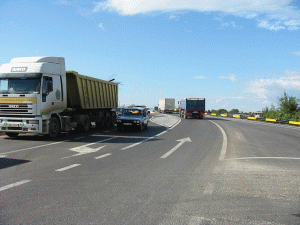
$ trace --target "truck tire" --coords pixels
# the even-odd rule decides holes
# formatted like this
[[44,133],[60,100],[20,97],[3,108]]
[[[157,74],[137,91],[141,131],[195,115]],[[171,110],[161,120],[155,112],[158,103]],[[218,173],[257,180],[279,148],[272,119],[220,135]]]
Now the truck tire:
[[83,124],[82,124],[84,132],[88,132],[90,130],[91,124],[90,119],[88,115],[84,115],[84,117]]
[[99,129],[104,127],[105,125],[105,117],[103,112],[100,112],[99,115],[99,121],[96,122],[96,129]]
[[59,136],[60,136],[61,132],[61,129],[60,124],[57,118],[55,117],[51,117],[49,125],[49,132],[48,137],[52,139],[54,139]]
[[6,135],[10,137],[16,137],[20,134],[19,133],[7,132]]
[[184,114],[184,119],[187,119],[187,116],[185,111]]
[[117,117],[116,112],[113,111],[111,114],[112,121],[112,125],[115,125]]
[[145,128],[146,129],[148,129],[148,123],[146,123]]
[[106,127],[110,127],[112,123],[111,116],[109,112],[106,112],[105,121],[105,125]]

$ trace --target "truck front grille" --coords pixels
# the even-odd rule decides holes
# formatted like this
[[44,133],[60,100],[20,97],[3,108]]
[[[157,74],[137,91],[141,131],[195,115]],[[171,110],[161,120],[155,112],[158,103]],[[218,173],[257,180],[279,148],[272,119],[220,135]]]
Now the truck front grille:
[[34,114],[33,111],[33,105],[31,104],[0,104],[0,115],[5,115],[3,116],[10,115],[20,115],[18,114],[25,115],[30,115]]

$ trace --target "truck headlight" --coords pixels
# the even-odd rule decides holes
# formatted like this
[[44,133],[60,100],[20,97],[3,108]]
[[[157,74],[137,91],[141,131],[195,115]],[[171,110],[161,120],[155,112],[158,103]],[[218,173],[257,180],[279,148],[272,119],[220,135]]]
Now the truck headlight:
[[39,124],[39,121],[37,120],[27,120],[27,122],[26,120],[27,124]]
[[117,123],[120,123],[122,121],[120,120],[116,120]]
[[135,123],[139,123],[141,121],[135,120],[137,121],[132,121]]

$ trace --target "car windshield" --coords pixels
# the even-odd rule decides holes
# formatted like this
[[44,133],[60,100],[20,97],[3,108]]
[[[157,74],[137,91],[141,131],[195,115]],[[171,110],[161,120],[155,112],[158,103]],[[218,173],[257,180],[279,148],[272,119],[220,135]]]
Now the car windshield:
[[0,93],[3,94],[27,94],[40,93],[41,81],[41,79],[39,78],[29,78],[25,79],[17,78],[7,78],[3,79],[4,78],[0,79]]
[[124,109],[123,114],[125,115],[134,116],[138,115],[142,115],[142,110],[136,109]]

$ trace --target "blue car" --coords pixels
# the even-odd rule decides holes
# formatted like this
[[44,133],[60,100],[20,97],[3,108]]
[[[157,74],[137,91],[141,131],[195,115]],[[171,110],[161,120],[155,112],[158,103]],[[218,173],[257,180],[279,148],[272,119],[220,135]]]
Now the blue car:
[[140,131],[144,130],[142,129],[147,129],[148,127],[149,118],[147,112],[145,108],[131,107],[133,108],[124,108],[122,113],[123,114],[119,116],[116,122],[118,131],[122,131],[124,127],[125,128],[129,128],[132,127],[137,129]]

